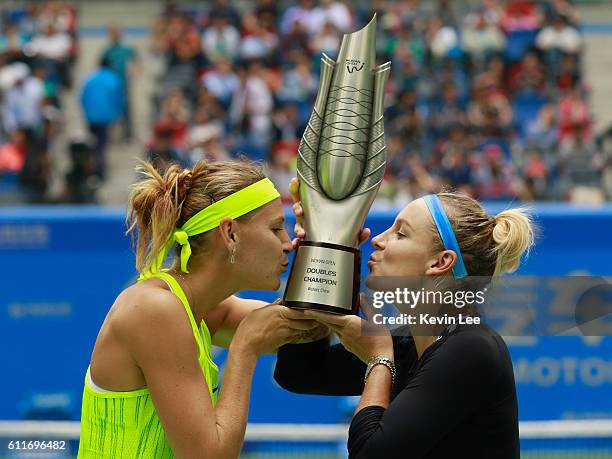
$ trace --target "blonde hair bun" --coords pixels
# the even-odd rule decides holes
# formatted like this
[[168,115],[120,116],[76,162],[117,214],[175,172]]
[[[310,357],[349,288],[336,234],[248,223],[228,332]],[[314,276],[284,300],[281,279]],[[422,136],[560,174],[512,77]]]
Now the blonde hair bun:
[[496,244],[495,249],[497,259],[495,269],[494,276],[513,272],[517,270],[520,264],[523,254],[528,254],[535,241],[534,226],[531,217],[527,209],[523,208],[504,210],[495,216],[495,225],[493,229],[492,237]]

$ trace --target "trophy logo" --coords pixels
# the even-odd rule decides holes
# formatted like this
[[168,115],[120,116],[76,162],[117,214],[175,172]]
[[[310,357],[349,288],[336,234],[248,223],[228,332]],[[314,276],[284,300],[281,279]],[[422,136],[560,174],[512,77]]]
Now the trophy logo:
[[344,35],[336,62],[323,53],[321,61],[321,77],[313,110],[298,150],[297,173],[300,180],[300,197],[304,212],[304,227],[307,238],[300,242],[293,261],[283,298],[284,304],[290,307],[319,309],[340,314],[356,314],[360,279],[361,259],[358,244],[359,234],[383,178],[386,164],[386,146],[384,134],[384,92],[390,69],[390,62],[375,67],[375,46],[376,14],[369,24],[359,31]]
[[365,63],[362,62],[356,59],[348,59],[346,62],[347,66],[347,70],[349,73],[353,73],[354,71],[358,71],[362,70],[365,64]]

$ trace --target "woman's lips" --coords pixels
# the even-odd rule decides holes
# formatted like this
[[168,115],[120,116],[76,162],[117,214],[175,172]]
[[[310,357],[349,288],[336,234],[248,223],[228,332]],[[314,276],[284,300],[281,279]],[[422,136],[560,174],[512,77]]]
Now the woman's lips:
[[372,254],[369,259],[368,263],[367,264],[370,269],[377,263],[380,261],[374,257],[374,254]]

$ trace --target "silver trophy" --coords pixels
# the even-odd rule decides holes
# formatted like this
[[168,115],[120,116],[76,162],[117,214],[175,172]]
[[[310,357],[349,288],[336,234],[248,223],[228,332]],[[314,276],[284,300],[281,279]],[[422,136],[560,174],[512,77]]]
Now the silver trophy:
[[283,299],[285,305],[298,308],[313,308],[343,314],[357,313],[361,259],[358,247],[358,236],[384,176],[386,160],[386,145],[384,135],[384,92],[390,69],[390,62],[375,67],[375,49],[376,15],[361,31],[344,35],[336,63],[324,54],[321,60],[322,71],[315,105],[299,147],[297,170],[300,181],[300,196],[304,212],[304,227],[307,239],[301,241],[295,255]]

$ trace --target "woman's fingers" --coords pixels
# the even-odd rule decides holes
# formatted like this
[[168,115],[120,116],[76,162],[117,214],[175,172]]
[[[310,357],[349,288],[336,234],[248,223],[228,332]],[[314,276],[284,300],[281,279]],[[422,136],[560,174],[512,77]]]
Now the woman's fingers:
[[299,202],[299,185],[300,187],[299,181],[297,177],[295,177],[291,179],[289,186],[289,192],[291,193],[294,203]]
[[298,239],[303,239],[305,236],[305,232],[302,226],[303,209],[300,201],[299,192],[299,182],[297,178],[293,178],[290,183],[289,190],[292,194],[293,204],[292,208],[293,212],[296,217],[296,223],[294,227],[294,233]]
[[297,218],[298,217],[302,217],[303,215],[303,209],[300,201],[296,201],[298,202],[294,202],[294,203],[292,206],[293,211]]
[[323,323],[331,328],[334,326],[338,327],[342,327],[346,325],[347,321],[346,316],[338,315],[308,309],[303,311],[307,317],[315,319],[319,322]]
[[280,307],[280,314],[283,319],[292,320],[303,320],[312,321],[314,318],[305,316],[304,312],[303,310],[295,309],[284,306]]
[[309,331],[317,328],[319,324],[316,320],[288,320],[288,327],[294,330]]
[[359,298],[359,304],[360,308],[364,315],[364,317],[367,321],[371,321],[373,319],[374,313],[375,315],[374,309],[370,303],[368,301],[365,295],[360,293]]
[[369,238],[371,234],[371,230],[368,228],[363,228],[360,233],[359,238],[359,245],[360,245],[366,242]]
[[297,238],[299,239],[303,239],[305,236],[305,231],[299,222],[294,225],[294,232]]
[[297,250],[297,249],[299,245],[299,238],[295,238],[292,240],[292,244],[293,250]]

